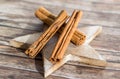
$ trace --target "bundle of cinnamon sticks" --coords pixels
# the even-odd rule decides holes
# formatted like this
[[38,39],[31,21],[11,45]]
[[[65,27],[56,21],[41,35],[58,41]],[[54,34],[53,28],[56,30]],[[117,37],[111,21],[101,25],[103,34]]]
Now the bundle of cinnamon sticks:
[[[56,15],[52,13],[43,7],[41,7],[37,10],[36,10],[35,14],[37,18],[38,18],[44,22],[45,23],[49,25],[51,25],[54,21],[56,19]],[[80,45],[84,43],[86,38],[86,35],[78,30],[79,29],[76,29],[71,39],[72,40],[70,41],[76,45]],[[61,33],[63,29],[66,24],[65,22],[64,25],[57,31],[60,33]]]
[[60,32],[60,35],[58,41],[55,46],[53,51],[50,57],[50,61],[54,63],[55,62],[59,62],[64,56],[66,50],[71,40],[75,45],[79,45],[83,44],[86,38],[85,34],[84,34],[78,30],[76,29],[80,20],[82,15],[82,11],[76,10],[74,10],[74,11],[70,17],[68,16],[66,11],[64,10],[63,9],[57,17],[53,14],[43,7],[42,7],[38,9],[35,13],[36,16],[45,23],[49,25],[50,27],[45,31],[43,33],[38,39],[38,40],[35,41],[35,42],[24,52],[30,56],[28,57],[34,58],[35,58],[35,57],[42,49],[46,44],[53,36],[56,32]]

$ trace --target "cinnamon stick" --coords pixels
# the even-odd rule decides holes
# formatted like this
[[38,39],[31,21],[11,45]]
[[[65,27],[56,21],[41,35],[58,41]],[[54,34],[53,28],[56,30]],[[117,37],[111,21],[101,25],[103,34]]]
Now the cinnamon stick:
[[[56,17],[56,16],[43,7],[40,7],[35,13],[36,17],[37,17],[45,23],[49,25],[51,25],[55,19]],[[84,34],[78,30],[76,28],[76,31],[75,31],[71,40],[75,45],[80,45],[84,43],[86,38],[85,34]],[[64,28],[64,26],[67,24],[64,24],[63,27],[62,27],[57,31],[61,33]],[[46,18],[44,17],[39,14],[40,13],[44,15],[48,17]]]
[[41,13],[45,15],[54,20],[56,19],[56,16],[54,15],[46,9],[44,7],[40,7],[40,9],[38,9]]
[[82,13],[83,12],[75,10],[69,20],[65,26],[65,27],[61,34],[55,47],[50,58],[50,61],[55,62],[56,62],[60,61],[63,57],[65,53],[65,51],[70,42],[71,39],[75,31],[77,26],[78,26],[78,23],[81,17]]
[[35,14],[38,18],[39,16],[39,20],[40,19],[45,23],[49,25],[50,25],[55,21],[51,18],[48,18],[50,17],[43,14],[45,13],[43,13],[38,10],[35,12]]
[[[67,19],[68,15],[67,17],[67,12],[64,10],[62,10],[58,17],[56,19],[50,26],[39,38],[39,39],[34,42],[25,52],[27,54],[32,58],[36,58],[35,57],[41,50],[46,44],[50,39],[58,30]],[[49,18],[47,16],[44,17]],[[43,16],[45,15],[40,14]]]

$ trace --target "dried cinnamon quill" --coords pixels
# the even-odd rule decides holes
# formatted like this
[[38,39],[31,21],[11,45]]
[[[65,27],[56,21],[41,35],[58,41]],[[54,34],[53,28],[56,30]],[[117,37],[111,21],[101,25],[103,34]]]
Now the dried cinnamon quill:
[[50,58],[50,61],[55,62],[56,62],[60,61],[63,57],[66,50],[66,48],[67,48],[74,33],[77,27],[79,22],[82,15],[82,12],[80,11],[74,10],[74,11],[67,23],[64,28],[58,40],[58,42],[57,42],[55,47]]
[[[68,18],[67,13],[65,10],[62,10],[58,17],[56,19],[50,26],[39,38],[39,39],[34,42],[25,52],[27,54],[32,58],[36,58],[35,57],[41,50],[46,44],[50,39],[58,30],[63,24],[67,19]],[[41,17],[44,16],[42,17],[49,18],[47,16],[41,15]]]
[[[35,13],[36,17],[37,17],[45,23],[49,25],[51,25],[54,21],[56,17],[56,16],[43,7],[40,7]],[[76,29],[72,37],[71,41],[76,45],[80,45],[84,43],[86,38],[86,35],[81,32],[77,29]],[[65,24],[61,27],[63,28],[61,28],[57,31],[61,33],[64,28],[64,26],[67,24]],[[44,16],[43,17],[43,15],[44,15]]]

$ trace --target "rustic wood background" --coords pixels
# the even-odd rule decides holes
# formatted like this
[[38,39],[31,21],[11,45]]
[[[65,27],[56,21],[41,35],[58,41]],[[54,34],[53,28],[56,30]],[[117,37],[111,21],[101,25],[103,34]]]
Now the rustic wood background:
[[80,28],[80,26],[99,25],[103,26],[103,30],[102,34],[92,41],[91,45],[107,60],[112,67],[109,67],[105,69],[97,68],[85,67],[80,65],[80,63],[74,62],[69,62],[62,67],[46,79],[98,79],[120,79],[120,27],[120,0],[0,0],[0,79],[42,79],[43,77],[43,73],[42,60],[38,58],[34,60],[27,57],[23,52],[23,50],[17,49],[9,46],[9,40],[10,40],[15,37],[28,34],[34,33],[43,30],[43,23],[37,19],[34,15],[35,10],[42,6],[46,7],[47,9],[56,14],[58,14],[62,9],[66,9],[69,13],[70,14],[74,9],[78,9],[83,10],[84,13],[81,21],[79,25]]

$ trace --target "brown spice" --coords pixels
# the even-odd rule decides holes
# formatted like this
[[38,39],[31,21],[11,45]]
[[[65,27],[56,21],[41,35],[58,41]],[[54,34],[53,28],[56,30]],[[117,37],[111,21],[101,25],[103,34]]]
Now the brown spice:
[[61,34],[55,47],[50,58],[50,61],[55,62],[56,62],[60,61],[63,57],[68,46],[73,35],[75,31],[77,26],[78,26],[78,23],[82,15],[82,12],[80,11],[75,10],[70,18],[65,26],[65,27]]
[[[58,30],[67,19],[68,18],[67,13],[65,10],[62,10],[58,17],[56,19],[44,33],[40,36],[38,40],[33,43],[25,52],[27,54],[32,58],[36,58],[35,57],[41,50],[46,44],[50,39]],[[41,14],[41,18],[43,16],[45,16]],[[47,16],[44,17],[49,18]]]
[[[37,17],[45,23],[49,25],[51,25],[54,21],[56,17],[56,16],[43,7],[40,7],[35,13],[36,17]],[[76,28],[76,31],[75,31],[71,40],[75,45],[80,45],[84,43],[86,38],[85,34],[84,34],[78,30]],[[64,24],[63,27],[58,30],[58,32],[62,33],[61,32],[63,31],[64,27],[66,24]],[[41,16],[41,14],[42,14],[42,15]],[[43,15],[45,16],[42,16]],[[47,18],[46,19],[46,17],[47,17]]]

